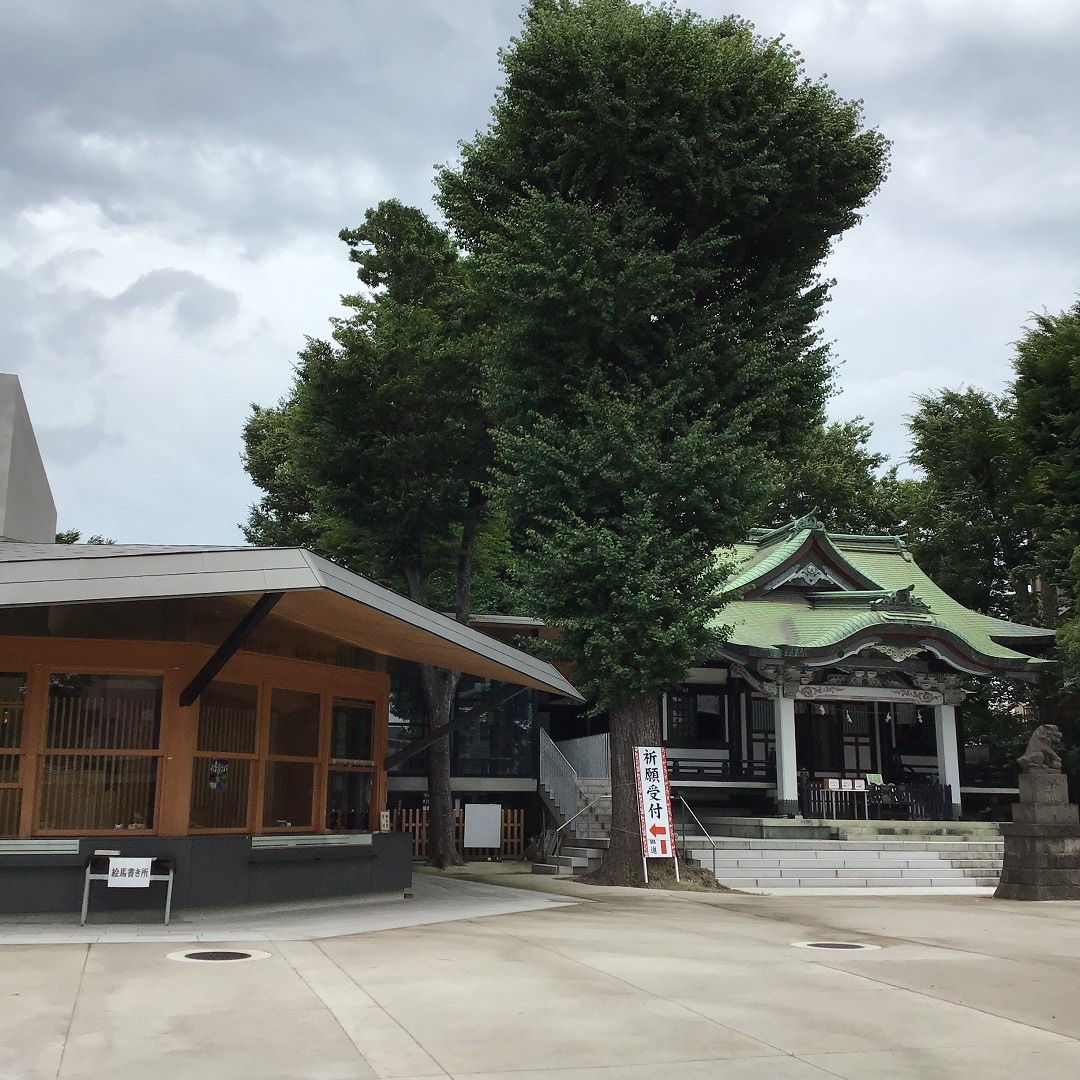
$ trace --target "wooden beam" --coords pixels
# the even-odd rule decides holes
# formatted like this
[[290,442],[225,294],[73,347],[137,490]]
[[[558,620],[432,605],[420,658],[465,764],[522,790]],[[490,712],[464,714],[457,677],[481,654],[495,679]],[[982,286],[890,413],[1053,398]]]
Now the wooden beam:
[[478,705],[426,735],[414,741],[385,759],[383,766],[384,770],[389,770],[427,748],[445,736],[463,728],[475,720],[493,711],[528,688],[523,686],[510,685],[505,687]]
[[284,595],[283,591],[263,594],[217,649],[202,668],[180,694],[179,702],[181,707],[190,706],[221,670]]

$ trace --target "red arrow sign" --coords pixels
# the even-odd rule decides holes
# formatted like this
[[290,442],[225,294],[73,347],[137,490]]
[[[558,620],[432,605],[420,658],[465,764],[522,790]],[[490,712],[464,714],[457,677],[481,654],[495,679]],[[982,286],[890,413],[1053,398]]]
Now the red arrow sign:
[[654,836],[662,835],[666,836],[668,831],[666,827],[661,827],[653,824],[648,831]]

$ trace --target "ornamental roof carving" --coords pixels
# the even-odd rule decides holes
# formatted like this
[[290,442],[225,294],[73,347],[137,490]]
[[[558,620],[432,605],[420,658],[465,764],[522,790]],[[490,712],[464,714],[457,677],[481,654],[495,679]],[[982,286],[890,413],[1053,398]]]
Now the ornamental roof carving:
[[1055,639],[1051,630],[1013,623],[969,610],[946,593],[916,564],[901,537],[828,533],[812,514],[779,529],[753,531],[746,542],[718,554],[736,567],[726,586],[728,601],[716,621],[732,628],[722,654],[757,666],[766,660],[795,661],[811,668],[868,650],[900,666],[922,653],[964,674],[1009,674],[1027,677],[1052,662],[1043,656]]

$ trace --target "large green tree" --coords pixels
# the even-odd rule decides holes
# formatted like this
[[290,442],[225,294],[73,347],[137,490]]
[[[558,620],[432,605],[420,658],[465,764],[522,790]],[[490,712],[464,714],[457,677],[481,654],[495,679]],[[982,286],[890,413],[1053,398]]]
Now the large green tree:
[[887,456],[868,449],[873,427],[860,416],[852,420],[821,424],[793,453],[778,460],[772,496],[761,520],[761,524],[777,526],[813,512],[831,531],[853,533],[900,533],[906,528],[910,504],[917,490],[915,481],[899,479],[897,466],[887,466]]
[[1025,452],[1026,482],[1018,493],[1019,514],[1033,536],[1032,570],[1040,582],[1043,600],[1042,621],[1053,626],[1074,612],[1074,598],[1069,565],[1080,542],[1080,299],[1060,314],[1036,314],[1017,344],[1014,363],[1016,378],[1012,386],[1015,436]]
[[532,613],[564,628],[555,653],[574,662],[577,683],[612,720],[613,839],[601,875],[609,881],[639,882],[641,869],[630,747],[658,742],[657,697],[714,647],[723,569],[713,552],[742,536],[761,508],[772,457],[801,444],[820,422],[830,372],[828,356],[812,328],[829,291],[818,271],[834,237],[851,227],[885,173],[886,143],[877,132],[863,130],[859,106],[803,75],[797,53],[781,42],[758,39],[749,25],[621,0],[534,0],[525,9],[523,29],[502,57],[505,76],[489,127],[461,147],[460,162],[439,174],[439,202],[469,254],[480,316],[489,328],[483,351],[488,397],[497,420],[501,501],[519,548],[519,581]]
[[1016,377],[1004,395],[997,396],[973,389],[940,391],[917,398],[918,411],[908,419],[913,441],[911,460],[922,471],[911,506],[911,545],[922,566],[950,593],[969,606],[994,615],[1059,629],[1058,656],[1064,661],[1061,675],[1044,677],[1037,692],[1018,684],[990,683],[965,702],[965,735],[1001,751],[1001,764],[1010,764],[1029,724],[1016,706],[1038,700],[1040,719],[1057,722],[1066,732],[1068,765],[1076,783],[1080,778],[1080,724],[1076,722],[1077,682],[1080,677],[1080,623],[1075,614],[1075,599],[1080,583],[1080,327],[1079,302],[1062,313],[1035,315],[1017,343],[1013,364]]
[[[292,391],[275,409],[254,409],[244,431],[247,470],[266,494],[252,511],[246,530],[248,540],[264,543],[306,543],[434,608],[452,608],[460,621],[469,619],[477,538],[489,512],[483,485],[490,462],[490,440],[478,390],[478,371],[463,322],[464,285],[458,253],[449,235],[419,210],[389,199],[367,213],[362,227],[341,232],[367,292],[344,299],[352,316],[336,320],[331,341],[311,339],[301,354]],[[445,737],[429,749],[430,861],[442,867],[457,861],[451,801],[449,740]],[[421,684],[430,725],[437,728],[449,720],[459,675],[421,664]]]
[[907,418],[912,440],[910,460],[922,473],[911,506],[911,546],[920,564],[945,590],[968,607],[1003,617],[1031,621],[1031,585],[1025,568],[1030,556],[1030,535],[1016,508],[1027,469],[1027,450],[1017,438],[1010,399],[971,388],[960,390],[944,390],[916,397],[917,411]]
[[1060,677],[1045,681],[1039,706],[1044,719],[1056,721],[1066,735],[1065,757],[1074,787],[1080,783],[1080,617],[1076,600],[1080,594],[1080,299],[1059,314],[1044,313],[1034,316],[1017,344],[1014,366],[1016,378],[1011,388],[1017,441],[1024,447],[1027,472],[1017,497],[1018,515],[1030,532],[1033,547],[1028,562],[1036,587],[1033,608],[1040,623],[1059,629],[1059,657],[1063,662]]

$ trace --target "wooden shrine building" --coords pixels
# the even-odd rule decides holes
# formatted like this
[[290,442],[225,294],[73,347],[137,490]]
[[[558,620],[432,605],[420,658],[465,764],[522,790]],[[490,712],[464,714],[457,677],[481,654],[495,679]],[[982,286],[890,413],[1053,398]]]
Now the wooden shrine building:
[[[301,549],[54,544],[55,512],[17,380],[0,375],[0,454],[0,628],[0,911],[77,911],[88,859],[99,851],[158,861],[174,870],[175,906],[201,906],[398,890],[411,882],[412,836],[385,830],[390,659],[429,663],[516,688],[526,687],[580,700],[575,690],[552,666]],[[125,905],[148,903],[147,889],[100,889],[103,898]]]
[[974,681],[991,676],[1034,682],[1048,661],[1054,632],[994,618],[967,609],[945,593],[915,564],[901,537],[832,534],[810,516],[775,530],[757,530],[733,551],[736,567],[725,588],[731,599],[717,617],[729,629],[725,645],[662,703],[663,732],[675,792],[698,804],[750,806],[759,814],[822,816],[821,794],[842,785],[846,792],[869,782],[914,817],[958,818],[962,807],[962,744],[958,741],[957,710]]

